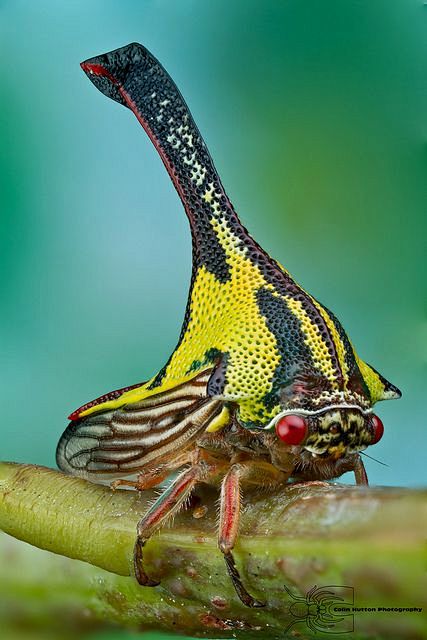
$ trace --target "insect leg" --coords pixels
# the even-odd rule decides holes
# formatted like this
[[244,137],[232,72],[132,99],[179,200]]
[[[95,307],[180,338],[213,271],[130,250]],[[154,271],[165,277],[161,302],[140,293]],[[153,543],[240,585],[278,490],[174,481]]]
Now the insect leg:
[[237,594],[241,601],[248,607],[262,607],[266,605],[252,597],[244,587],[232,553],[236,539],[239,524],[241,495],[240,494],[240,477],[244,469],[240,464],[234,464],[228,471],[223,480],[221,488],[221,498],[219,536],[218,544],[220,549],[224,556],[228,572],[232,581]]
[[151,535],[161,528],[167,519],[176,514],[190,494],[195,485],[206,475],[206,466],[202,463],[196,463],[189,468],[183,471],[162,493],[139,522],[137,526],[137,539],[134,551],[134,565],[135,575],[139,583],[144,586],[155,586],[159,583],[149,578],[143,567],[143,547]]
[[192,461],[191,454],[191,450],[190,452],[186,452],[182,455],[175,458],[173,462],[169,462],[151,470],[144,471],[138,474],[136,481],[133,481],[125,479],[119,479],[111,482],[110,486],[112,490],[116,490],[120,486],[126,486],[131,487],[138,491],[144,491],[152,488],[158,485],[170,475],[175,470],[176,470]]
[[232,552],[237,537],[240,515],[240,504],[241,496],[240,489],[241,481],[254,486],[272,486],[285,482],[288,476],[269,463],[261,460],[248,460],[233,463],[223,479],[221,489],[221,501],[219,534],[218,545],[224,556],[227,568],[237,594],[242,602],[248,607],[262,607],[266,605],[252,597],[243,586],[240,575],[236,566]]
[[157,469],[139,474],[136,481],[134,481],[123,479],[118,479],[110,483],[111,490],[116,490],[120,486],[124,486],[131,487],[138,491],[143,491],[154,487],[164,480],[170,473],[170,469],[161,468],[163,469]]
[[362,460],[359,455],[353,469],[355,475],[356,485],[369,485],[367,474]]

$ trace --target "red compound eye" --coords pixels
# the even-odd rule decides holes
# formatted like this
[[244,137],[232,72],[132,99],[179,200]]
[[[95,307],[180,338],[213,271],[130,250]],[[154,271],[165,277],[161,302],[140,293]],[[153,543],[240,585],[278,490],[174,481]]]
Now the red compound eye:
[[384,426],[381,420],[375,415],[372,416],[373,438],[371,444],[375,444],[382,438],[384,431]]
[[299,445],[305,438],[307,434],[307,425],[305,420],[300,415],[287,415],[277,421],[275,427],[278,437],[287,444],[292,445]]

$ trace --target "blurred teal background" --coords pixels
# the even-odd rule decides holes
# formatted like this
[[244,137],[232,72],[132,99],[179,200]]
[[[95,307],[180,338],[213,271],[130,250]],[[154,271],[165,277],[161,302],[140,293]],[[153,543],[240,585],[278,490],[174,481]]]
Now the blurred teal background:
[[67,422],[65,416],[82,403],[112,389],[147,379],[163,365],[177,341],[184,310],[191,268],[190,235],[181,205],[160,160],[131,113],[100,95],[81,72],[79,61],[136,40],[149,47],[171,73],[190,105],[237,211],[256,239],[312,293],[337,314],[363,357],[403,390],[403,399],[377,407],[386,427],[385,437],[370,453],[389,466],[366,460],[372,484],[416,486],[425,483],[427,324],[426,309],[427,99],[427,6],[420,0],[328,0],[238,1],[148,0],[40,2],[0,0],[1,102],[0,139],[1,231],[0,235],[1,303],[1,459],[53,465],[56,443]]
[[53,466],[55,446],[71,410],[106,391],[147,379],[163,365],[177,341],[184,310],[191,268],[190,235],[182,207],[159,158],[131,113],[99,94],[80,70],[79,61],[136,40],[146,45],[162,61],[182,91],[207,142],[224,183],[242,220],[259,242],[289,269],[299,282],[338,315],[362,357],[403,390],[403,399],[377,407],[387,429],[383,440],[369,452],[389,466],[366,460],[372,484],[415,486],[425,482],[425,425],[427,341],[426,295],[427,111],[427,6],[420,0],[215,1],[211,2],[152,0],[37,2],[0,0],[1,96],[1,249],[1,458]]

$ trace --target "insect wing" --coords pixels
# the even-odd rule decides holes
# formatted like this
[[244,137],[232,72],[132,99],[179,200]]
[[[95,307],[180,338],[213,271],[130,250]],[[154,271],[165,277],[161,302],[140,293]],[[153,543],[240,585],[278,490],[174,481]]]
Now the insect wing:
[[173,459],[174,453],[182,453],[222,410],[222,402],[207,396],[207,386],[211,372],[207,371],[195,378],[166,391],[151,395],[137,402],[128,404],[118,408],[102,412],[71,422],[61,438],[57,448],[57,463],[60,469],[67,473],[87,478],[99,482],[117,477],[132,476],[143,468],[154,467],[164,458]]

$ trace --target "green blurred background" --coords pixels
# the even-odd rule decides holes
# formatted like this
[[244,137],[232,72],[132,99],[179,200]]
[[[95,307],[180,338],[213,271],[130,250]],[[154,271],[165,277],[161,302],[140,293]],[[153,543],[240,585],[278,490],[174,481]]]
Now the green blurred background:
[[184,311],[191,267],[190,235],[182,207],[159,158],[131,113],[99,94],[80,70],[79,61],[137,39],[151,49],[174,77],[190,105],[237,211],[255,238],[311,292],[338,315],[361,355],[403,390],[403,398],[377,408],[387,428],[383,441],[369,452],[390,466],[366,461],[372,483],[418,485],[425,480],[426,309],[427,99],[427,6],[417,0],[214,1],[28,2],[0,0],[1,82],[1,327],[2,459],[54,465],[54,449],[71,410],[106,391],[147,379],[162,366],[176,343]]
[[178,339],[191,271],[190,234],[182,208],[160,160],[131,113],[99,94],[80,70],[79,61],[136,40],[146,45],[160,59],[179,85],[207,142],[224,183],[243,222],[259,242],[291,271],[300,283],[338,315],[362,357],[403,390],[403,399],[377,408],[386,428],[384,439],[370,453],[388,465],[366,461],[372,484],[417,486],[425,482],[425,418],[427,345],[426,289],[427,119],[427,5],[421,0],[355,0],[211,1],[173,0],[36,2],[0,0],[1,100],[0,140],[1,222],[0,249],[1,281],[1,459],[54,465],[55,446],[71,410],[104,392],[148,378],[163,365]]

